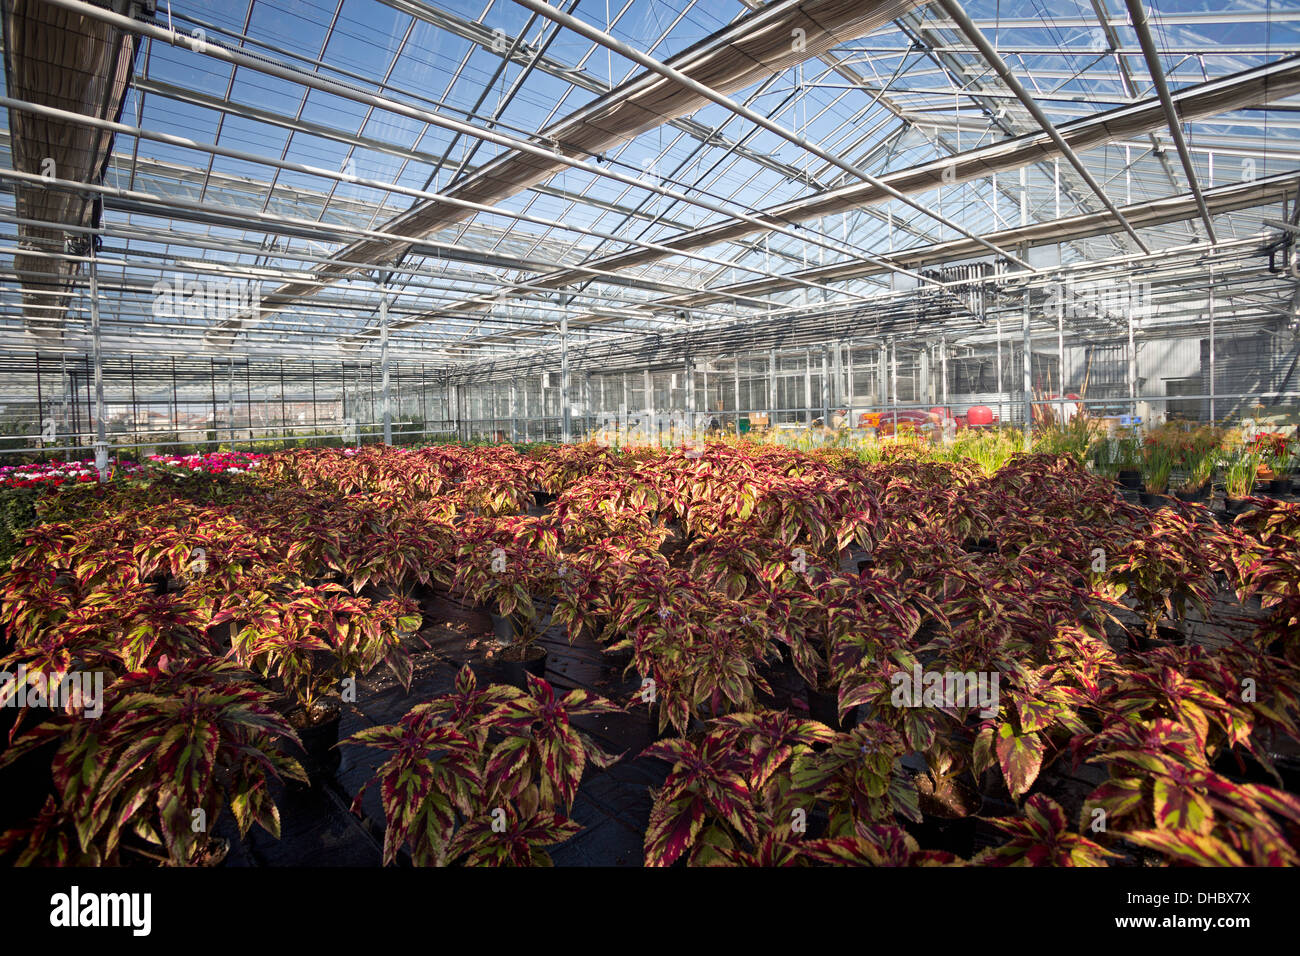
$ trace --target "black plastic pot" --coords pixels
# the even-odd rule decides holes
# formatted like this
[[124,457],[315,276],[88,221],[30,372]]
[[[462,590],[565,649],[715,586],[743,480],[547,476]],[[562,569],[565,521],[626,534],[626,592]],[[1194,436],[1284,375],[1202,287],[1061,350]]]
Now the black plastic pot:
[[1291,488],[1291,479],[1289,476],[1271,479],[1268,483],[1267,493],[1272,496],[1289,495]]
[[1142,486],[1142,474],[1140,470],[1132,469],[1122,469],[1118,472],[1116,480],[1123,487],[1132,490],[1139,490]]
[[527,650],[522,660],[513,660],[506,657],[498,658],[503,679],[508,683],[520,689],[527,690],[527,675],[531,674],[539,679],[545,677],[548,652],[543,648],[531,646]]
[[1193,490],[1179,489],[1174,492],[1174,496],[1180,501],[1187,502],[1203,502],[1209,499],[1210,495],[1208,487],[1204,487],[1199,489]]
[[1225,497],[1224,502],[1225,511],[1233,515],[1237,515],[1249,510],[1253,510],[1254,506],[1245,499],[1238,499],[1229,497]]
[[513,620],[510,615],[503,615],[489,609],[487,612],[492,622],[494,636],[503,643],[512,643],[517,635]]
[[631,663],[634,652],[633,648],[629,647],[616,651],[611,651],[607,649],[602,649],[602,663],[607,666],[621,672]]
[[679,523],[673,522],[666,525],[669,534],[659,548],[659,553],[667,557],[671,557],[685,547],[686,543],[685,535]]
[[858,573],[862,573],[873,564],[872,555],[867,551],[854,547],[843,553],[840,563],[840,571],[845,572],[851,572],[853,568],[857,569]]
[[294,726],[308,760],[307,770],[310,776],[333,772],[339,765],[342,755],[337,747],[342,715],[342,703],[336,699],[326,699],[318,702],[316,714],[330,714],[304,726],[298,726],[304,719],[301,707],[291,717],[291,722]]
[[978,818],[973,815],[968,817],[960,818],[925,817],[921,823],[909,824],[906,828],[915,839],[921,849],[949,852],[962,859],[969,859],[975,854],[975,841]]
[[978,554],[993,554],[998,553],[999,549],[997,543],[987,537],[966,539],[963,544],[963,548],[967,553]]
[[1170,625],[1157,625],[1157,637],[1153,639],[1146,637],[1145,628],[1131,629],[1129,632],[1134,643],[1142,650],[1151,650],[1162,647],[1184,646],[1187,642],[1187,635],[1180,629]]
[[1166,505],[1167,499],[1164,494],[1145,491],[1140,492],[1140,502],[1146,507],[1152,509],[1159,509]]
[[848,712],[841,721],[838,712],[838,695],[834,693],[828,694],[808,687],[807,692],[810,716],[814,719],[836,730],[847,731],[856,725],[856,708]]

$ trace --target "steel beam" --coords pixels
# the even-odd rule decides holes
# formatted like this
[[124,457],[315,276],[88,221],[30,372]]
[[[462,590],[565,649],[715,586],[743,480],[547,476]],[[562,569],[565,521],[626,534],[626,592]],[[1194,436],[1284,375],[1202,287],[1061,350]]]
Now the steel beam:
[[1157,94],[1168,119],[1168,125],[1185,172],[1190,189],[1195,198],[1208,237],[1213,244],[1217,241],[1211,217],[1203,197],[1196,172],[1175,106],[1172,100],[1159,54],[1149,27],[1147,12],[1141,0],[1126,0],[1131,22],[1139,40]]
[[959,29],[980,51],[982,56],[1023,104],[1054,143],[1062,156],[1066,158],[1141,250],[1149,251],[1145,244],[1079,157],[1066,141],[1014,73],[956,0],[938,0],[941,7],[956,23]]

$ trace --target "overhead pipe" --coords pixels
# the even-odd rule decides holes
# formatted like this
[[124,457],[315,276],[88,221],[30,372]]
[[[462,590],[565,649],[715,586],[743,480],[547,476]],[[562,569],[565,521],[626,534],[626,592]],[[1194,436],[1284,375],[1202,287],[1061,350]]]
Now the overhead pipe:
[[[750,222],[764,230],[780,232],[803,242],[874,259],[860,250],[845,248],[818,235],[771,223],[704,198],[697,193],[687,194],[648,181],[636,174],[620,172],[607,166],[566,155],[557,143],[551,148],[523,139],[480,127],[396,100],[367,92],[320,75],[290,69],[266,58],[249,55],[239,50],[204,41],[194,41],[198,52],[218,60],[390,112],[454,132],[458,132],[539,158],[550,164],[558,164],[638,188],[651,190],[665,197],[728,217]],[[191,43],[191,39],[175,31],[131,19],[80,0],[45,0],[43,1],[166,43]],[[380,239],[386,250],[422,241],[420,236],[394,234],[398,240]],[[411,212],[393,219],[382,232],[399,228],[415,213]],[[279,290],[268,299],[277,305],[279,296],[293,297],[286,290]],[[904,273],[917,280],[916,274]]]
[[1176,109],[1171,98],[1166,76],[1149,26],[1147,12],[1141,0],[1126,0],[1131,23],[1136,33],[1159,99],[1168,119],[1168,127],[1173,139],[1197,205],[1209,239],[1214,244],[1217,240],[1210,214],[1200,187],[1198,178]]
[[540,0],[514,0],[519,4],[625,57],[715,103],[851,175],[885,192],[892,198],[909,206],[946,227],[980,244],[999,255],[1012,259],[1033,272],[1033,266],[1016,258],[1014,254],[998,247],[915,200],[862,169],[725,95],[571,15],[565,13]]
[[938,0],[940,5],[961,31],[979,50],[985,60],[1014,93],[1065,157],[1142,251],[1150,251],[1083,162],[1065,140],[1045,113],[956,0]]
[[[1055,143],[1044,132],[1020,136],[888,173],[882,179],[906,193],[932,190],[941,177],[956,185],[1057,157]],[[1203,118],[1300,94],[1300,55],[1294,55],[1263,65],[1191,86],[1171,95],[1181,117]],[[1153,97],[1131,106],[1115,109],[1064,124],[1059,131],[1075,151],[1100,146],[1163,127],[1167,121],[1157,98]],[[886,194],[863,182],[784,202],[759,211],[759,215],[774,224],[814,220],[884,202]],[[663,244],[679,252],[735,241],[757,231],[746,222],[735,220],[684,232],[663,240]],[[626,268],[656,261],[659,257],[642,251],[629,251],[605,257],[595,263],[607,268]],[[562,284],[566,276],[542,280]]]

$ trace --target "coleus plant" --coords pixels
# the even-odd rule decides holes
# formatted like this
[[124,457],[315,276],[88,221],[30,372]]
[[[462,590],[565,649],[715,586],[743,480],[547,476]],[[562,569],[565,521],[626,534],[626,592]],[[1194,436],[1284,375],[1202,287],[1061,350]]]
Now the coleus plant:
[[310,714],[321,696],[334,690],[343,678],[363,676],[382,662],[409,689],[413,664],[402,646],[402,637],[418,627],[421,618],[413,601],[393,598],[375,603],[352,595],[340,585],[323,585],[312,588],[299,588],[278,600],[262,591],[240,605],[225,609],[212,617],[213,626],[232,620],[241,626],[232,641],[232,652],[237,661],[258,673],[279,678],[301,706]]
[[791,770],[795,760],[812,753],[814,746],[828,744],[836,738],[833,731],[821,724],[775,710],[730,715],[710,722],[709,729],[700,740],[674,739],[652,744],[642,755],[667,761],[673,766],[662,788],[651,792],[654,800],[645,837],[645,865],[666,867],[684,857],[690,865],[740,865],[760,860],[771,865],[782,865],[795,857],[802,824],[813,809],[813,800],[795,795]]
[[242,836],[256,823],[278,838],[280,820],[269,788],[280,777],[306,781],[302,768],[282,750],[280,739],[297,740],[289,724],[272,709],[272,694],[256,687],[234,663],[209,659],[190,661],[162,660],[158,666],[126,675],[106,687],[104,713],[96,719],[59,718],[42,724],[18,739],[0,758],[1,767],[52,739],[60,742],[51,768],[57,793],[36,822],[0,838],[0,851],[17,850],[19,865],[40,863],[116,866],[129,851],[175,865],[189,864],[203,848],[222,813],[229,809]]
[[1216,541],[1223,536],[1215,529],[1166,508],[1152,514],[1149,527],[1135,538],[1117,555],[1107,561],[1106,578],[1113,598],[1127,597],[1134,601],[1138,612],[1145,622],[1147,638],[1155,638],[1159,621],[1168,616],[1182,618],[1190,606],[1204,614],[1215,589],[1213,556]]
[[[43,580],[20,589],[21,598],[5,608],[15,614],[13,649],[0,660],[0,667],[11,672],[20,666],[30,678],[57,680],[69,672],[102,671],[105,680],[154,667],[163,659],[198,658],[214,655],[218,649],[207,633],[205,615],[181,594],[156,595],[124,580],[107,580],[85,594],[79,604],[47,574]],[[20,712],[17,729],[25,712]]]
[[506,616],[514,615],[529,623],[537,617],[532,595],[553,579],[558,558],[558,547],[555,534],[547,524],[531,516],[509,516],[500,518],[470,517],[459,526],[452,588]]
[[[780,866],[814,863],[952,863],[952,856],[923,854],[894,824],[895,815],[919,821],[915,789],[898,761],[903,752],[901,739],[883,727],[865,727],[843,734],[786,712],[761,710],[713,719],[700,739],[661,741],[643,753],[673,764],[663,787],[655,792],[645,843],[646,866],[668,866],[683,858],[689,865]],[[813,814],[827,814],[829,821],[824,834],[804,840]]]
[[580,830],[568,817],[586,766],[609,767],[615,760],[571,724],[574,717],[619,711],[617,705],[579,689],[557,697],[548,682],[529,676],[527,692],[499,684],[480,689],[472,670],[466,665],[458,674],[453,691],[412,709],[396,724],[370,728],[353,735],[347,742],[373,747],[391,754],[357,795],[352,808],[359,813],[371,784],[378,784],[385,821],[384,863],[392,863],[404,846],[415,865],[550,865],[544,847],[562,842]]
[[1028,798],[1021,813],[1015,817],[989,818],[988,823],[1011,837],[1007,842],[982,852],[972,860],[972,864],[996,867],[1019,866],[1106,866],[1109,860],[1119,856],[1098,843],[1072,830],[1066,813],[1057,802],[1043,794],[1034,794]]
[[1258,623],[1251,640],[1261,649],[1272,649],[1294,663],[1300,664],[1300,504],[1271,502],[1257,510],[1240,515],[1234,522],[1234,535],[1219,567],[1226,572],[1241,601],[1258,599],[1267,616]]
[[1175,861],[1203,864],[1213,860],[1260,865],[1298,865],[1300,858],[1287,833],[1300,823],[1300,799],[1271,787],[1234,781],[1210,769],[1195,731],[1175,721],[1159,717],[1146,723],[1114,718],[1092,742],[1093,760],[1109,765],[1112,777],[1095,790],[1084,804],[1085,815],[1101,810],[1109,833],[1169,855]]

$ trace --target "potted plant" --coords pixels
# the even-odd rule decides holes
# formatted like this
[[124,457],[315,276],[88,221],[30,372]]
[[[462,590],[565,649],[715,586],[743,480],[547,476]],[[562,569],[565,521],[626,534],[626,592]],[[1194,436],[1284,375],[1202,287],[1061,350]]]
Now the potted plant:
[[1114,462],[1118,465],[1116,479],[1123,488],[1134,491],[1140,490],[1142,480],[1142,443],[1136,435],[1126,435],[1115,440],[1112,453]]
[[794,771],[818,747],[825,748],[840,737],[827,727],[782,711],[760,711],[733,714],[713,720],[699,739],[670,739],[651,745],[642,755],[671,765],[662,788],[652,791],[653,803],[644,839],[644,864],[649,867],[724,865],[793,865],[802,856],[802,828],[794,825],[796,818],[806,822],[819,811],[817,794],[794,793]]
[[1175,490],[1175,495],[1179,500],[1187,502],[1204,501],[1209,497],[1212,479],[1217,459],[1217,452],[1214,448],[1195,452],[1186,462],[1187,468],[1187,476],[1183,484]]
[[545,672],[546,652],[537,642],[541,629],[533,594],[554,593],[560,562],[556,532],[541,519],[525,515],[470,519],[462,526],[452,587],[478,603],[492,619],[494,634],[504,647],[497,657],[514,685],[525,686],[525,672],[541,677]]
[[298,732],[304,749],[317,768],[330,768],[338,761],[336,746],[342,714],[344,679],[356,680],[384,662],[405,688],[409,688],[414,665],[401,646],[401,635],[419,624],[419,614],[411,600],[396,598],[378,602],[351,595],[342,585],[329,584],[311,588],[301,588],[278,600],[270,599],[227,609],[214,616],[214,624],[228,619],[241,624],[230,651],[237,661],[262,676],[279,681],[285,690],[289,722]]
[[606,753],[571,724],[574,717],[619,712],[618,706],[582,689],[557,697],[548,682],[530,676],[526,691],[500,684],[480,689],[472,670],[466,665],[458,674],[453,691],[412,709],[398,723],[370,728],[353,735],[347,742],[377,748],[390,754],[356,796],[352,808],[359,814],[372,785],[378,790],[386,825],[382,860],[387,866],[404,847],[415,866],[478,865],[551,865],[544,847],[566,841],[582,828],[568,817],[586,767],[609,768],[619,757]]
[[1243,448],[1238,450],[1229,460],[1225,473],[1225,508],[1230,513],[1239,513],[1246,508],[1245,500],[1251,495],[1257,478],[1260,461],[1258,453]]
[[[1196,522],[1169,510],[1156,512],[1151,525],[1140,533],[1107,565],[1106,582],[1114,600],[1126,596],[1134,601],[1134,609],[1144,623],[1143,639],[1153,643],[1159,636],[1159,625],[1167,616],[1175,621],[1182,620],[1189,605],[1196,607],[1203,615],[1216,587],[1209,554],[1214,543],[1207,539],[1215,533]],[[1182,641],[1181,634],[1169,634],[1168,640]]]
[[234,663],[210,658],[191,662],[162,660],[159,666],[124,676],[106,689],[103,715],[95,719],[64,718],[45,722],[15,743],[0,759],[5,766],[51,738],[60,741],[52,769],[56,792],[32,826],[5,834],[0,849],[18,850],[17,864],[113,866],[141,858],[165,865],[212,864],[222,851],[212,832],[225,811],[230,810],[241,837],[256,823],[278,838],[280,817],[271,795],[271,783],[280,777],[305,781],[301,766],[281,749],[280,741],[295,739],[289,724],[272,709],[273,695],[253,685]]
[[1274,497],[1290,494],[1293,470],[1295,462],[1289,442],[1284,439],[1264,453],[1263,462],[1271,476],[1268,486],[1268,493]]
[[1147,446],[1143,455],[1144,477],[1144,490],[1142,494],[1142,503],[1149,507],[1158,507],[1161,503],[1162,496],[1166,493],[1174,461],[1170,452],[1161,442]]

